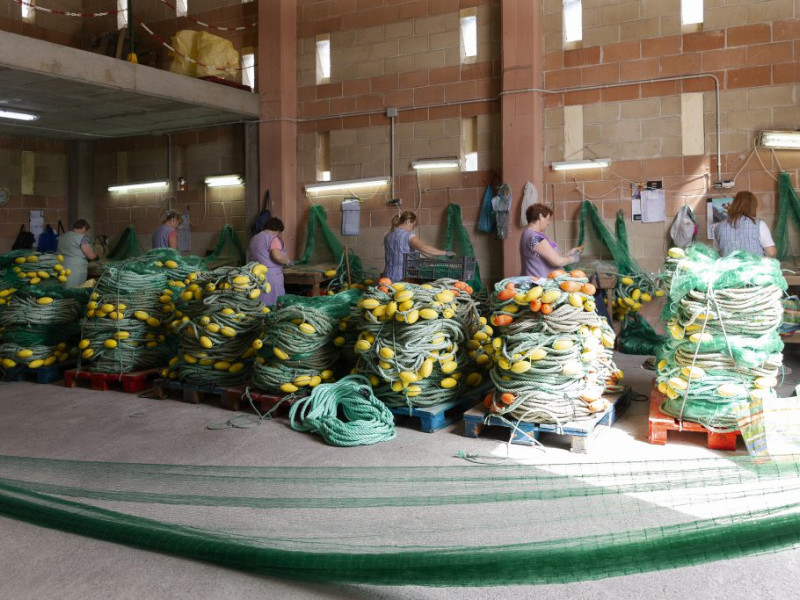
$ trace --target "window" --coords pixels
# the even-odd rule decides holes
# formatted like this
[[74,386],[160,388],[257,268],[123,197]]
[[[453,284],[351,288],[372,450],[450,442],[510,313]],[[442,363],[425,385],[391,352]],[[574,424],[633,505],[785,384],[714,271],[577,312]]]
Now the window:
[[703,12],[704,8],[703,4],[703,0],[681,0],[681,9],[682,25],[697,25],[703,23]]
[[477,16],[475,8],[460,10],[461,57],[461,63],[475,62],[477,58]]
[[317,145],[317,181],[331,181],[330,153],[330,132],[321,132],[318,134]]
[[563,0],[563,10],[564,38],[565,44],[580,42],[582,39],[582,0]]
[[176,10],[176,17],[185,17],[188,12],[188,0],[176,0],[175,4]]
[[331,75],[330,42],[330,34],[321,34],[316,37],[316,76],[317,84],[329,83]]
[[21,0],[21,16],[23,20],[29,23],[34,23],[36,11],[35,8],[36,5],[35,0]]
[[255,55],[252,48],[244,48],[242,54],[242,83],[249,86],[251,90],[255,90]]
[[477,116],[467,117],[462,120],[462,139],[464,163],[463,171],[478,171],[478,131]]
[[127,14],[127,0],[117,0],[117,25],[118,29],[122,29],[127,27],[128,23]]

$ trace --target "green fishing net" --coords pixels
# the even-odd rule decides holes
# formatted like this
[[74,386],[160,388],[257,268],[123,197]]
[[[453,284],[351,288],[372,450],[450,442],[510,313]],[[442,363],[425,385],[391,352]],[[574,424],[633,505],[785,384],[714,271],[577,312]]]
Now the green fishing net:
[[774,234],[777,250],[777,259],[783,261],[795,255],[789,240],[788,224],[790,220],[793,224],[796,232],[800,232],[800,201],[791,183],[790,173],[782,172],[779,176],[778,186],[779,188],[779,212]]
[[236,231],[229,225],[225,225],[219,235],[217,241],[213,250],[202,259],[207,269],[213,269],[222,266],[243,266],[246,262],[246,252]]
[[302,257],[297,262],[295,268],[299,270],[319,270],[315,265],[327,263],[332,263],[336,265],[336,273],[333,284],[333,289],[347,289],[350,285],[363,283],[368,276],[364,270],[361,259],[349,247],[345,253],[345,247],[327,223],[327,216],[324,208],[320,205],[313,205],[310,210],[308,220],[306,241]]
[[124,231],[115,245],[108,253],[107,258],[114,261],[120,260],[124,260],[138,257],[144,254],[144,250],[135,232],[134,228],[131,224]]
[[[445,240],[444,249],[450,251],[455,250],[456,244],[460,248],[462,257],[475,257],[474,249],[468,233],[464,227],[462,217],[461,206],[452,203],[447,206],[446,219]],[[478,262],[475,259],[474,266],[474,273],[471,279],[467,281],[476,293],[483,289]],[[431,278],[434,279],[450,276],[446,274]]]

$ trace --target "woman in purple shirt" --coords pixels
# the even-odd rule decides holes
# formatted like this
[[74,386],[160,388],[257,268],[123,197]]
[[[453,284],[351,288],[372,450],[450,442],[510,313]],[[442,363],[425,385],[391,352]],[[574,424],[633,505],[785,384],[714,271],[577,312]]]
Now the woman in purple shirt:
[[406,210],[392,221],[392,230],[384,237],[385,265],[383,276],[388,278],[395,282],[399,282],[403,277],[403,265],[404,255],[415,250],[425,254],[434,256],[453,255],[454,253],[439,249],[423,242],[417,237],[413,231],[417,223],[417,217],[415,213]]
[[274,305],[279,297],[285,295],[283,267],[290,266],[291,262],[285,252],[285,246],[280,234],[284,231],[284,225],[281,219],[273,217],[266,221],[261,232],[251,238],[249,245],[250,260],[257,261],[267,267],[266,279],[271,289],[265,294],[261,293],[261,301],[268,306]]
[[551,240],[544,232],[551,222],[553,211],[546,205],[539,203],[535,203],[526,210],[527,227],[523,231],[520,241],[520,251],[522,267],[522,275],[537,278],[544,278],[552,271],[561,267],[578,262],[580,255],[581,247],[577,247],[564,254],[560,254],[556,243]]

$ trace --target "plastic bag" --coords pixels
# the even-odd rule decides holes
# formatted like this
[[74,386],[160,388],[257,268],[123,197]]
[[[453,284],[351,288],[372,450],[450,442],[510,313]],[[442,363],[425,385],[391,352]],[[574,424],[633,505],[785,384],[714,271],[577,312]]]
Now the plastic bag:
[[698,229],[695,217],[692,210],[689,206],[685,205],[680,208],[670,229],[670,234],[674,245],[684,249],[691,243],[696,240]]
[[498,239],[506,239],[508,235],[508,222],[512,196],[511,188],[509,184],[503,184],[500,188],[497,196],[493,197],[491,201],[492,205],[492,209],[497,225],[497,235]]
[[521,209],[520,227],[526,227],[528,224],[526,213],[527,209],[538,201],[538,192],[535,186],[529,181],[527,181],[524,187]]
[[181,30],[172,36],[171,44],[174,51],[170,71],[176,73],[193,77],[197,76],[197,47],[196,42],[198,32],[191,30]]
[[235,50],[231,41],[225,39],[206,32],[200,32],[196,40],[197,54],[197,78],[211,76],[231,81],[235,81],[239,68],[239,53]]
[[491,186],[487,186],[482,204],[478,225],[478,230],[484,233],[491,233],[495,231],[496,227],[496,222],[494,214],[492,210],[492,199],[493,195]]

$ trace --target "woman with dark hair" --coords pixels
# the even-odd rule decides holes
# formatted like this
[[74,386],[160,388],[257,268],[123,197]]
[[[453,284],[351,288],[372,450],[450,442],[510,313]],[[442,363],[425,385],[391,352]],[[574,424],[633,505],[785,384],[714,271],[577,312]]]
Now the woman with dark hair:
[[151,248],[167,248],[178,249],[178,229],[183,220],[181,214],[174,210],[169,210],[164,216],[162,220],[162,224],[154,233],[152,237],[151,244]]
[[745,250],[760,256],[776,257],[777,253],[776,247],[768,227],[762,220],[756,218],[758,203],[756,196],[750,191],[740,191],[735,195],[734,200],[728,208],[727,220],[717,224],[714,229],[715,245],[721,256],[725,256],[737,250]]
[[577,247],[564,254],[560,254],[556,243],[551,240],[544,232],[551,222],[553,212],[547,205],[536,203],[528,207],[526,211],[527,227],[523,230],[520,242],[520,251],[522,267],[522,275],[538,278],[546,277],[549,273],[558,268],[577,262],[580,258],[581,247]]
[[98,259],[87,236],[90,226],[86,220],[78,219],[73,223],[71,231],[60,234],[58,241],[58,253],[64,257],[64,266],[68,271],[65,287],[70,288],[78,287],[86,281],[88,269],[88,261]]
[[404,255],[414,250],[430,255],[436,255],[440,256],[453,254],[422,242],[413,231],[417,223],[417,217],[413,212],[405,211],[392,219],[392,227],[389,233],[384,237],[385,265],[383,276],[397,282],[403,278],[403,259]]
[[269,285],[267,293],[261,295],[261,301],[266,305],[274,305],[279,297],[285,295],[283,267],[292,264],[285,252],[285,246],[280,234],[284,231],[284,225],[280,218],[271,217],[264,223],[263,230],[250,240],[249,249],[250,260],[255,260],[267,267],[266,281]]

